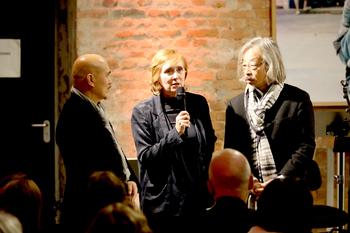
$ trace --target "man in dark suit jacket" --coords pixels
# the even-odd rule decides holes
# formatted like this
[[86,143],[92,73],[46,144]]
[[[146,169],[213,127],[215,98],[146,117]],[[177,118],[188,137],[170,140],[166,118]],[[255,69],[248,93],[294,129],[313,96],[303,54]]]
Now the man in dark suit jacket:
[[137,178],[127,161],[126,158],[117,142],[111,125],[105,115],[101,105],[101,101],[107,98],[108,91],[111,87],[111,81],[109,77],[111,71],[105,59],[99,55],[93,54],[86,54],[77,58],[73,65],[72,73],[73,85],[70,97],[65,104],[59,118],[56,131],[56,141],[62,155],[66,171],[66,184],[63,202],[62,219],[63,224],[68,226],[72,232],[79,232],[83,231],[83,224],[81,218],[84,208],[89,203],[84,203],[85,190],[86,190],[88,179],[92,172],[106,170],[112,171],[126,183],[128,194],[135,202],[138,202],[138,183]]
[[203,232],[227,232],[244,233],[248,232],[253,223],[254,216],[254,212],[248,209],[246,202],[249,191],[253,185],[253,178],[248,161],[242,153],[236,150],[227,148],[217,152],[214,154],[209,166],[209,176],[208,185],[209,189],[213,195],[215,203],[207,212],[203,223],[204,227]]
[[224,147],[239,150],[246,156],[250,164],[254,178],[254,185],[252,192],[256,195],[260,195],[266,185],[276,177],[283,176],[303,177],[306,172],[311,165],[315,148],[314,115],[312,103],[309,94],[303,90],[285,83],[286,76],[282,59],[277,43],[270,38],[256,37],[244,44],[239,54],[237,72],[242,81],[247,84],[245,92],[231,99],[227,105],[226,116]]

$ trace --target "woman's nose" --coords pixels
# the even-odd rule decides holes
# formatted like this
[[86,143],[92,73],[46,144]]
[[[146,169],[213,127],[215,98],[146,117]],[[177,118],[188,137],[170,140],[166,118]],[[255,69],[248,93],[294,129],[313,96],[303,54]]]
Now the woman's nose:
[[179,78],[179,74],[176,72],[174,72],[173,76],[172,74],[172,79],[176,79]]

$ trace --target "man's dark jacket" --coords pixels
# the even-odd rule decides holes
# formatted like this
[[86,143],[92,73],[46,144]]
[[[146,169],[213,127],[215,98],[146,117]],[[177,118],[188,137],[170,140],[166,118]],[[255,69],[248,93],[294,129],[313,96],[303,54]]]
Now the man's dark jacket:
[[[274,105],[266,111],[265,120],[265,133],[269,142],[278,174],[282,174],[286,176],[303,176],[305,172],[310,165],[314,154],[315,144],[314,114],[312,104],[308,93],[296,87],[286,84],[285,85]],[[254,176],[258,178],[258,172],[253,165],[252,142],[246,110],[244,106],[244,92],[229,101],[226,111],[226,119],[224,145],[225,148],[232,148],[240,151],[246,156],[252,168]]]
[[[83,206],[88,203],[82,203],[84,199],[84,190],[86,189],[88,178],[93,171],[102,170],[109,170],[114,172],[122,180],[126,181],[123,171],[121,156],[114,141],[114,136],[106,126],[106,121],[95,106],[89,101],[83,98],[73,91],[70,97],[65,104],[59,118],[56,129],[56,141],[64,162],[66,173],[66,182],[63,203],[63,220],[66,222],[75,221],[83,212]],[[134,181],[139,184],[137,177],[128,163],[131,174],[130,180]]]

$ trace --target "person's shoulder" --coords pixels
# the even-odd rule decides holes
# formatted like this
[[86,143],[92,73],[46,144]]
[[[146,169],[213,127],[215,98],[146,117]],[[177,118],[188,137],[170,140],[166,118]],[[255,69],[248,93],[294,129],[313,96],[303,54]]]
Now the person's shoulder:
[[244,92],[242,92],[237,95],[228,100],[228,105],[234,105],[243,104],[244,102]]
[[200,108],[204,106],[204,105],[208,105],[208,102],[205,96],[201,94],[190,92],[186,92],[186,99],[190,104],[194,103],[196,106]]
[[305,93],[307,92],[303,89],[294,85],[285,83],[284,85],[284,89],[289,91],[293,91],[298,92]]
[[309,99],[309,95],[307,91],[300,88],[296,86],[289,84],[284,84],[284,88],[283,89],[285,93],[289,96],[293,96],[303,98],[308,97]]
[[206,102],[206,97],[200,94],[191,92],[186,92],[186,98],[188,98],[200,100],[205,100]]
[[90,106],[92,104],[88,103],[88,104],[86,103],[87,101],[81,98],[78,94],[73,91],[72,90],[68,98],[64,104],[63,109],[67,109],[78,110],[78,108],[88,106],[86,105]]
[[152,108],[154,104],[154,98],[158,98],[155,96],[151,96],[153,97],[150,97],[146,99],[140,101],[132,108],[135,110],[143,110]]

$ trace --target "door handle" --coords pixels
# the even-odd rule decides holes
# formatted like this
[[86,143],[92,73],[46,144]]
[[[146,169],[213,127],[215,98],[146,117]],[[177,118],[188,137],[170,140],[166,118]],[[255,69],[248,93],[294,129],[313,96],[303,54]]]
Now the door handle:
[[33,123],[31,126],[34,128],[42,128],[43,130],[43,140],[45,143],[49,143],[51,139],[50,134],[50,121],[48,120],[44,120],[43,123]]

